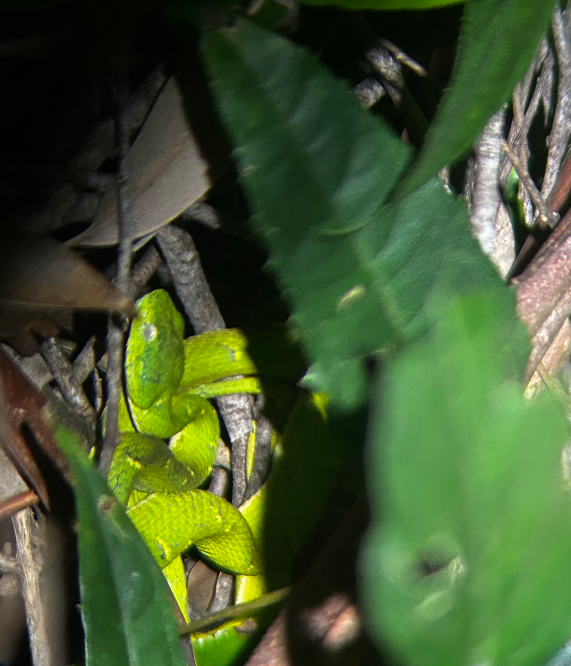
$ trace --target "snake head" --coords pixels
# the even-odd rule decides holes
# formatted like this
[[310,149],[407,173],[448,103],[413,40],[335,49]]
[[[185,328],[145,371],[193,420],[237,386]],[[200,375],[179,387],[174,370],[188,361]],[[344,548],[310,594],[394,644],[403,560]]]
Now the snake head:
[[183,344],[184,322],[166,291],[156,290],[140,298],[136,304],[137,315],[132,324],[127,345],[125,367],[129,397],[136,406],[142,409],[148,409],[162,397],[173,393],[180,383],[184,369],[184,349]]

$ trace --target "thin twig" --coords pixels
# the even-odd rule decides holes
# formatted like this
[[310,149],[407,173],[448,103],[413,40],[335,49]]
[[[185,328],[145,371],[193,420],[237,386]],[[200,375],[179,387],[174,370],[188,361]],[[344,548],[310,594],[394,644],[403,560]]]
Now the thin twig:
[[[116,285],[126,294],[130,294],[130,271],[133,247],[130,220],[130,208],[126,193],[126,178],[125,161],[129,147],[129,138],[123,126],[121,113],[125,107],[127,93],[125,76],[123,76],[120,86],[115,124],[118,153],[117,196],[117,216],[119,243]],[[109,316],[107,343],[108,360],[107,365],[107,413],[105,437],[103,442],[99,464],[102,473],[107,476],[112,458],[118,442],[118,427],[119,405],[122,389],[123,357],[123,340],[126,327],[117,325]]]
[[95,352],[94,348],[95,340],[95,336],[92,336],[75,359],[72,365],[71,372],[71,381],[80,386],[81,386],[95,369]]
[[[529,130],[537,112],[541,100],[545,98],[552,86],[553,78],[553,72],[555,61],[553,54],[549,49],[541,66],[541,72],[536,84],[533,94],[521,123],[513,121],[508,137],[508,143],[522,161],[527,161],[529,154],[529,150],[527,140]],[[501,164],[500,175],[500,184],[505,185],[511,166],[507,154]],[[519,105],[523,107],[524,103],[522,99]],[[535,60],[530,68],[535,68]]]
[[166,260],[175,282],[175,288],[188,316],[196,335],[225,328],[225,324],[202,269],[199,256],[195,246],[188,232],[171,224],[165,226],[159,230],[156,236],[160,249]]
[[127,98],[126,77],[123,76],[119,87],[117,113],[115,121],[116,141],[118,149],[117,198],[119,242],[117,274],[117,286],[125,293],[129,293],[130,281],[130,274],[132,255],[132,242],[130,218],[130,204],[126,191],[127,179],[125,162],[130,146],[129,136],[123,127],[122,114],[127,105]]
[[237,507],[241,505],[244,500],[246,492],[246,486],[247,448],[249,435],[252,430],[253,416],[252,418],[253,400],[249,394],[232,394],[225,396],[218,396],[217,404],[227,429],[231,443],[232,493],[232,504]]
[[245,496],[245,500],[252,496],[262,487],[269,475],[272,461],[272,443],[274,431],[270,419],[264,414],[260,412],[264,402],[262,395],[255,409],[256,415],[255,452],[252,470],[248,479],[247,491]]
[[22,594],[24,598],[32,658],[34,666],[56,666],[52,659],[50,643],[48,611],[40,584],[41,573],[44,565],[44,560],[42,552],[43,538],[43,529],[33,518],[31,509],[27,508],[17,513],[12,519],[17,543],[18,560],[21,570],[20,580]]
[[568,212],[548,238],[522,275],[515,279],[518,308],[521,318],[526,324],[531,335],[535,335],[557,305],[564,293],[571,288],[571,212]]
[[399,62],[406,66],[419,76],[422,77],[426,77],[427,73],[426,69],[407,54],[399,47],[387,39],[381,38],[379,41],[379,45],[383,47]]
[[0,521],[8,517],[9,517],[27,507],[36,505],[40,502],[38,495],[32,490],[28,490],[0,502]]
[[63,352],[59,346],[55,338],[48,338],[40,345],[40,353],[48,366],[59,388],[64,399],[80,414],[94,424],[94,416],[93,409],[88,400],[84,392],[80,383],[74,381],[71,365]]
[[[571,192],[571,152],[568,152],[562,164],[554,185],[546,202],[547,207],[554,212],[560,212],[563,210]],[[534,255],[542,241],[535,235],[529,234],[525,241],[511,270],[511,275],[518,275],[522,269]],[[542,229],[547,229],[547,224],[542,224],[539,218],[533,228]]]
[[561,212],[561,210],[567,201],[571,190],[571,152],[568,152],[564,159],[553,187],[547,200],[548,207],[553,211]]
[[232,618],[237,618],[246,617],[250,614],[275,604],[281,603],[289,597],[292,591],[292,587],[286,587],[265,594],[250,602],[238,604],[231,609],[223,612],[213,613],[199,620],[192,621],[179,630],[180,634],[196,633],[210,631],[220,626]]
[[501,147],[507,155],[517,173],[520,180],[529,194],[531,199],[539,214],[540,220],[544,223],[553,226],[558,222],[559,216],[551,211],[548,207],[538,189],[529,174],[526,167],[515,154],[504,140],[501,140]]
[[96,366],[92,374],[93,403],[95,413],[98,415],[103,407],[103,382],[99,371]]
[[524,120],[526,105],[534,78],[537,71],[541,66],[547,55],[549,47],[546,40],[544,38],[540,45],[539,52],[530,64],[523,79],[516,85],[512,98],[512,102],[514,118],[514,125],[517,127],[521,126]]
[[[224,328],[225,324],[202,269],[197,250],[188,232],[171,224],[164,227],[157,233],[157,241],[171,271],[176,290],[194,329],[197,334]],[[217,397],[217,404],[230,438],[232,457],[232,503],[238,507],[243,501],[246,490],[246,465],[248,436],[252,429],[252,418],[253,399],[245,393]]]
[[502,279],[507,279],[516,257],[516,241],[511,218],[508,210],[503,201],[500,201],[495,223],[496,229],[496,241],[490,259],[498,271]]
[[539,366],[543,358],[560,331],[564,323],[571,312],[571,286],[563,294],[535,334],[532,338],[532,350],[528,362],[525,378],[529,381]]
[[421,144],[428,128],[428,122],[426,118],[408,88],[401,70],[401,65],[387,49],[382,46],[378,46],[369,50],[366,54],[366,58],[380,77],[383,86],[396,107],[401,111],[411,140],[416,144]]
[[131,272],[131,284],[130,288],[132,296],[136,297],[162,263],[162,259],[154,246],[150,245],[146,250],[142,257],[135,263]]
[[549,386],[549,377],[553,377],[561,368],[569,356],[571,349],[571,324],[566,317],[560,330],[547,351],[543,356],[539,365],[529,381],[524,394],[526,398],[532,398],[545,386]]
[[565,32],[563,17],[557,2],[553,11],[552,26],[559,73],[557,101],[549,141],[549,149],[542,189],[542,195],[547,199],[553,187],[562,161],[568,145],[571,132],[571,48]]
[[496,223],[496,218],[500,201],[498,174],[501,155],[501,146],[506,110],[505,106],[490,118],[476,144],[476,169],[471,220],[472,230],[484,253],[489,256],[492,252],[497,238]]
[[76,383],[83,384],[91,374],[93,395],[92,397],[94,414],[99,414],[102,407],[103,397],[102,383],[96,363],[95,350],[94,348],[95,338],[93,335],[73,362],[72,371],[72,378]]
[[208,491],[213,494],[220,497],[225,497],[230,481],[230,469],[231,461],[230,450],[220,438],[218,445],[218,450],[215,465],[212,472],[210,481]]

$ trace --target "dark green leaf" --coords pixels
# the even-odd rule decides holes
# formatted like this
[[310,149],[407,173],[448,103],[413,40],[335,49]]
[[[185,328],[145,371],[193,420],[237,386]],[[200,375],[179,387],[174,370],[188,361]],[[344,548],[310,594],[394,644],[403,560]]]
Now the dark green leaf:
[[474,284],[495,284],[499,290],[505,290],[471,237],[464,203],[447,194],[436,180],[402,202],[385,206],[383,202],[407,163],[410,150],[381,122],[361,109],[344,84],[334,79],[306,50],[242,20],[237,27],[211,34],[206,41],[205,56],[212,75],[216,96],[235,145],[242,179],[255,212],[253,223],[271,251],[271,265],[294,309],[293,323],[299,328],[312,364],[307,381],[329,394],[336,405],[353,406],[365,398],[365,373],[361,358],[419,334],[425,325],[424,305],[441,290],[452,293]]
[[513,381],[512,366],[503,341],[511,332],[510,313],[487,294],[456,299],[435,312],[434,332],[429,341],[417,343],[388,368],[382,390],[383,406],[377,409],[370,445],[369,487],[372,505],[372,524],[364,550],[362,592],[376,638],[391,646],[401,662],[413,666],[456,666],[460,664],[501,664],[507,666],[534,666],[545,662],[568,638],[571,615],[571,587],[565,584],[571,559],[571,528],[569,500],[562,487],[559,456],[568,435],[566,419],[548,392],[531,403],[523,400],[523,386]]
[[87,666],[126,666],[130,664],[140,666],[185,666],[179,643],[178,633],[165,579],[133,525],[112,494],[102,477],[76,443],[73,434],[61,427],[56,433],[59,444],[68,458],[74,479],[77,511],[80,567],[81,609],[85,633]]
[[518,80],[522,77],[547,26],[554,4],[551,0],[467,0],[456,62],[449,89],[445,92],[418,159],[399,191],[403,195],[419,187],[446,165],[463,156],[469,149],[489,118],[509,97]]

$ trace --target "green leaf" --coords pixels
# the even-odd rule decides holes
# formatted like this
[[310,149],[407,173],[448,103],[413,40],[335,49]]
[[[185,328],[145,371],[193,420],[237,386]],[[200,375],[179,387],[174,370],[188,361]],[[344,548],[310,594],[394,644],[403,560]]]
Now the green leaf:
[[463,156],[469,149],[489,118],[510,96],[517,82],[523,75],[548,24],[554,4],[551,0],[467,0],[456,62],[449,88],[444,94],[435,118],[429,130],[422,150],[410,173],[399,190],[401,195],[409,193],[419,187],[446,165]]
[[376,639],[390,646],[400,661],[411,666],[456,666],[460,664],[501,664],[507,666],[530,666],[543,663],[567,640],[571,618],[571,587],[565,584],[571,559],[571,518],[569,498],[562,489],[559,456],[568,435],[567,421],[553,398],[547,392],[532,402],[524,401],[522,385],[513,381],[513,363],[504,341],[511,328],[509,312],[487,293],[457,299],[434,312],[434,331],[427,342],[419,342],[388,367],[381,391],[384,405],[377,409],[370,444],[369,486],[373,519],[363,553],[362,594]]
[[79,449],[74,437],[67,429],[59,428],[56,434],[58,442],[68,459],[74,479],[77,512],[80,568],[81,610],[85,632],[87,666],[147,665],[185,666],[179,643],[178,632],[164,577],[135,528],[113,496],[106,483],[84,453]]
[[302,4],[317,5],[333,5],[356,10],[362,9],[385,10],[415,10],[442,7],[448,5],[461,3],[465,0],[301,0]]
[[465,204],[448,195],[436,180],[403,201],[384,206],[384,201],[408,162],[410,151],[384,124],[361,109],[345,85],[331,76],[306,50],[242,20],[236,27],[209,35],[204,49],[219,106],[235,145],[243,182],[255,213],[252,223],[271,251],[270,263],[293,307],[292,323],[298,327],[312,364],[306,380],[314,388],[325,391],[337,406],[352,407],[365,399],[366,376],[361,358],[420,334],[425,326],[424,306],[436,293],[461,291],[472,284],[494,285],[511,299],[471,237]]

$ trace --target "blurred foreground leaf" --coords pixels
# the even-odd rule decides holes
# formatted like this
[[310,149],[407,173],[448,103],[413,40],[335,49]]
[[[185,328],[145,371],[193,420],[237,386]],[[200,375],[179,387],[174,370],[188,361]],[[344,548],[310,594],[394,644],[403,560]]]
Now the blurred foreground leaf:
[[443,167],[463,156],[469,149],[489,118],[510,96],[516,84],[523,76],[543,34],[547,28],[554,4],[553,0],[467,0],[465,9],[456,62],[449,87],[445,92],[418,159],[399,191],[404,195],[421,186]]
[[78,525],[80,568],[81,609],[85,633],[87,666],[147,665],[152,666],[185,666],[179,643],[178,632],[164,577],[135,528],[115,499],[102,477],[76,443],[72,434],[61,427],[57,433],[58,442],[68,458],[74,479]]
[[474,284],[495,285],[507,299],[511,298],[471,237],[465,203],[448,195],[436,179],[403,201],[387,205],[384,201],[408,162],[410,151],[382,122],[362,110],[344,83],[333,78],[308,51],[242,20],[236,27],[211,34],[206,40],[205,57],[212,76],[216,97],[234,143],[242,180],[255,214],[252,223],[271,251],[270,267],[274,270],[293,307],[292,321],[299,329],[312,364],[308,377],[313,388],[326,392],[337,406],[353,407],[365,399],[365,371],[362,358],[416,336],[425,328],[424,305],[438,293],[455,294]]
[[5,235],[0,232],[0,336],[12,336],[31,326],[44,313],[54,310],[72,310],[119,311],[128,312],[132,306],[132,301],[115,287],[93,266],[82,257],[65,246],[49,238],[36,240],[25,237]]
[[569,430],[555,400],[546,392],[530,404],[522,398],[523,387],[512,379],[512,349],[504,344],[511,325],[504,309],[490,295],[465,297],[436,312],[434,332],[427,343],[418,343],[388,367],[382,390],[383,406],[377,411],[370,444],[369,488],[372,505],[372,524],[363,553],[362,594],[376,638],[386,642],[402,662],[412,666],[456,666],[460,664],[501,664],[505,666],[530,666],[544,663],[568,639],[571,616],[571,587],[567,583],[571,553],[571,505],[562,487],[559,458]]

